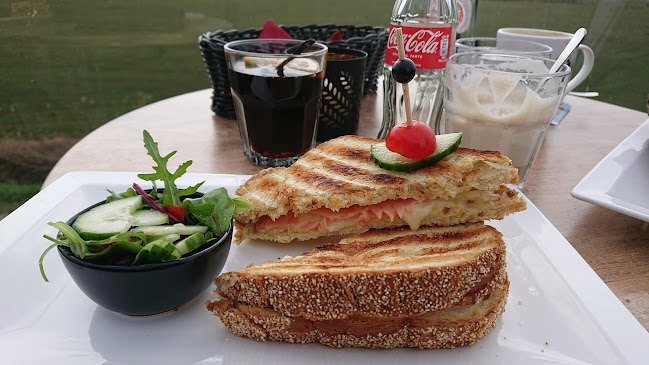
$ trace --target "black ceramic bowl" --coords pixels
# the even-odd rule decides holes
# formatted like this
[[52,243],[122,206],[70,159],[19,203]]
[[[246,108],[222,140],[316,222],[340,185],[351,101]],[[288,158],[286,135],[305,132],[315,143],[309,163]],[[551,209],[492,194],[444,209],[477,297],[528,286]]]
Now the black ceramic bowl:
[[[201,248],[194,253],[174,261],[164,263],[133,266],[103,265],[87,262],[76,258],[67,247],[58,246],[59,254],[67,270],[77,285],[89,298],[100,306],[112,311],[128,315],[150,315],[168,311],[192,300],[205,291],[220,273],[228,256],[232,238],[232,223],[226,234],[217,241],[205,248]],[[67,222],[71,224],[78,214]]]

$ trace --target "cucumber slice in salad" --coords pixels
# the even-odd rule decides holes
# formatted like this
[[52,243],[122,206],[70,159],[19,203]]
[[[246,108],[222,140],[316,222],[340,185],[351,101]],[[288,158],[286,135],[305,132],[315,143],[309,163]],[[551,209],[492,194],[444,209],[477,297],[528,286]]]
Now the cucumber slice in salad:
[[200,233],[196,233],[176,243],[176,249],[183,255],[193,251],[203,245],[206,241],[204,235]]
[[173,225],[157,226],[142,226],[134,228],[130,231],[135,232],[142,232],[148,236],[164,236],[169,234],[190,235],[195,233],[199,233],[203,234],[208,231],[208,226],[189,225],[185,225],[181,223],[178,223]]
[[169,223],[169,216],[165,213],[155,210],[136,210],[132,215],[133,219],[132,226],[152,226],[165,224]]
[[142,199],[140,195],[113,201],[109,203],[102,204],[78,216],[72,225],[82,239],[87,240],[99,240],[111,237],[111,236],[128,231],[131,227],[133,222],[132,214],[142,207]]
[[179,234],[171,233],[173,234],[169,234],[162,236],[151,236],[149,237],[151,241],[156,240],[164,240],[172,243],[177,241],[180,240],[181,236]]
[[145,245],[138,253],[132,265],[153,264],[176,260],[182,255],[176,248],[173,243],[163,240],[156,240]]
[[371,146],[371,157],[374,162],[382,168],[389,170],[404,172],[412,171],[423,167],[431,165],[441,160],[459,147],[463,133],[454,133],[439,135],[435,136],[437,145],[435,151],[428,157],[421,159],[411,159],[389,150],[386,146],[385,142],[378,143]]

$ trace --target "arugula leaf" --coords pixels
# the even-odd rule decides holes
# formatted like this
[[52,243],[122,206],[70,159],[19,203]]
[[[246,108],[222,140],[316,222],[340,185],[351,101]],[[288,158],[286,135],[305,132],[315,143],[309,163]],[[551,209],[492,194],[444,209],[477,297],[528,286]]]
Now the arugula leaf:
[[111,262],[114,255],[112,255],[113,251],[138,253],[142,248],[142,246],[146,239],[146,235],[141,232],[124,232],[103,240],[95,241],[87,241],[89,249],[91,246],[100,247],[110,244],[110,245],[98,251],[89,250],[85,258],[94,259],[101,257],[107,257]]
[[155,180],[153,181],[152,182],[152,188],[150,193],[149,194],[150,197],[155,200],[159,200],[158,197],[158,190],[157,185]]
[[[201,223],[209,227],[211,231],[220,237],[226,232],[229,227],[235,208],[236,204],[230,197],[226,189],[222,187],[211,191],[198,198],[190,199],[185,199],[183,206]],[[244,205],[241,201],[239,204]]]
[[108,189],[106,189],[110,194],[106,199],[106,203],[113,201],[122,199],[134,196],[138,195],[137,194],[132,188],[128,188],[127,190],[119,194],[112,191]]
[[[41,255],[38,262],[40,272],[45,282],[49,282],[49,281],[44,271],[43,262],[44,258],[50,250],[59,245],[60,243],[56,241],[53,242],[56,242],[47,247]],[[44,236],[45,238],[52,239],[52,238],[48,236]]]
[[[60,221],[55,223],[49,223],[47,224],[59,230],[67,240],[67,246],[75,256],[83,260],[88,253],[88,246],[86,241],[82,239],[74,229],[68,225]],[[46,236],[44,237],[52,241],[57,242]]]
[[[92,260],[101,258],[108,263],[112,262],[113,258],[124,252],[138,253],[142,248],[141,243],[147,238],[143,233],[135,232],[127,232],[118,234],[112,237],[101,240],[94,240],[86,241],[82,239],[74,229],[65,223],[59,222],[47,224],[59,230],[61,236],[55,238],[45,235],[43,237],[53,242],[42,254],[39,260],[39,269],[44,280],[48,282],[43,266],[43,260],[47,253],[57,245],[68,247],[74,256],[83,260]],[[96,252],[89,249],[92,247],[104,247]]]
[[144,180],[155,182],[157,180],[163,181],[165,186],[162,195],[162,205],[181,205],[180,197],[193,194],[204,182],[180,191],[175,184],[176,180],[185,173],[187,169],[193,162],[192,159],[181,164],[173,174],[167,168],[168,159],[173,156],[177,151],[173,151],[163,157],[158,150],[158,143],[154,141],[148,131],[143,130],[144,145],[157,166],[153,166],[155,173],[143,174],[138,174],[138,177]]

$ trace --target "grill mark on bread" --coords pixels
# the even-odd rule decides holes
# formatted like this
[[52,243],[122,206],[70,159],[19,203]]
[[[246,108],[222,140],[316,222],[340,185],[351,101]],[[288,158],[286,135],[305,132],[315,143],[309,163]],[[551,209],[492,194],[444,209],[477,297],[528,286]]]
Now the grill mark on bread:
[[324,143],[319,146],[321,152],[336,156],[344,157],[346,159],[350,159],[359,162],[364,162],[368,164],[372,163],[371,160],[369,148],[366,148],[366,143],[375,143],[378,141],[362,137],[358,138],[352,137],[354,138],[345,138],[330,140],[331,143]]
[[324,165],[324,170],[337,174],[352,178],[356,180],[360,179],[361,181],[365,181],[377,184],[377,183],[384,184],[399,184],[406,181],[403,178],[384,174],[376,174],[372,173],[367,170],[348,165],[336,163],[331,163],[325,166]]
[[[469,250],[483,244],[477,240],[486,233],[482,231],[470,231],[468,232],[452,232],[435,235],[417,234],[402,236],[386,239],[376,243],[367,241],[361,242],[356,241],[354,244],[344,243],[335,243],[316,247],[313,252],[304,255],[304,257],[317,256],[319,252],[330,251],[338,252],[347,256],[352,257],[356,255],[363,254],[361,258],[356,258],[356,261],[366,260],[374,256],[382,257],[390,252],[383,248],[387,248],[397,255],[401,249],[420,244],[435,245],[417,250],[416,256],[420,257],[428,255],[436,255],[454,251],[456,252]],[[458,245],[450,245],[455,241],[465,241]]]
[[[492,280],[486,287],[474,289],[485,282],[485,277],[505,268],[505,249],[501,234],[493,228],[480,223],[450,227],[421,227],[424,232],[465,238],[468,242],[456,242],[456,250],[445,253],[415,256],[398,254],[394,256],[362,258],[339,253],[337,245],[326,246],[337,250],[321,248],[311,253],[283,259],[279,262],[271,262],[224,274],[215,280],[216,291],[220,296],[261,308],[271,308],[286,316],[300,316],[311,319],[336,319],[345,318],[356,313],[370,313],[396,317],[405,314],[413,314],[445,308],[458,301],[473,289],[485,294],[491,290],[498,280]],[[385,248],[405,248],[409,231],[401,229],[380,231],[375,241],[370,233],[363,236],[370,242],[377,242],[374,246],[361,243],[362,239],[356,238],[349,240],[348,247],[363,245],[368,253]],[[425,250],[441,245],[439,240],[427,239],[423,235],[420,242],[409,246]],[[394,242],[392,246],[381,242],[381,237]],[[457,249],[464,245],[467,249]],[[454,244],[449,238],[450,247]]]
[[[363,169],[347,165],[336,163],[329,163],[314,172],[314,169],[299,165],[296,169],[295,179],[290,183],[297,183],[320,190],[326,191],[346,189],[347,190],[360,190],[364,191],[373,186],[379,184],[384,184],[393,185],[407,182],[404,178],[383,174],[375,174]],[[366,181],[369,184],[361,184]]]
[[303,171],[300,171],[296,176],[296,180],[305,185],[311,187],[324,191],[335,190],[344,188],[348,188],[352,185],[347,181],[343,181],[339,179],[317,173],[311,172],[312,170],[303,169]]
[[[480,247],[488,247],[489,243],[481,240],[491,238],[493,228],[479,224],[465,226],[466,230],[454,231],[452,227],[423,227],[418,231],[413,232],[406,228],[400,228],[388,231],[378,231],[386,234],[372,234],[373,230],[363,236],[364,240],[343,241],[318,246],[311,251],[287,260],[276,262],[268,262],[261,266],[248,268],[252,271],[258,270],[262,271],[280,268],[290,268],[295,271],[300,268],[325,269],[353,267],[363,263],[372,262],[373,257],[380,262],[393,256],[399,258],[409,258],[414,255],[420,259],[425,259],[430,255],[438,255],[446,253],[452,253],[457,256],[461,255],[474,255],[481,252]],[[403,250],[417,246],[417,250],[410,255]],[[397,235],[388,235],[387,232],[398,231]],[[426,247],[418,247],[418,245],[426,245]],[[332,265],[332,261],[337,264]]]
[[[358,166],[349,165],[348,161],[335,159],[331,156],[320,153],[311,159],[305,160],[295,164],[293,168],[296,177],[295,181],[308,186],[312,185],[317,188],[325,190],[343,189],[346,190],[365,190],[378,184],[400,185],[408,181],[404,178],[399,176],[387,174],[366,168],[371,166],[358,165]],[[327,182],[324,184],[320,182]]]

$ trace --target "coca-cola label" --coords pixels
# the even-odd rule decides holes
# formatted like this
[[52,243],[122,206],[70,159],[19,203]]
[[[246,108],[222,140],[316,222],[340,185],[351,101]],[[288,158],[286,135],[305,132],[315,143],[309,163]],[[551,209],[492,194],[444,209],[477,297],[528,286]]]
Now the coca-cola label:
[[402,28],[405,56],[413,61],[419,70],[441,69],[445,68],[447,59],[449,55],[452,36],[452,27],[442,27],[438,28],[422,27],[407,27],[394,24],[391,24],[385,58],[385,64],[393,65],[399,59],[396,32],[396,28]]

